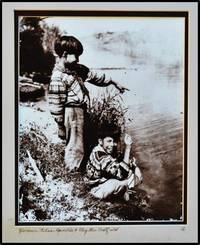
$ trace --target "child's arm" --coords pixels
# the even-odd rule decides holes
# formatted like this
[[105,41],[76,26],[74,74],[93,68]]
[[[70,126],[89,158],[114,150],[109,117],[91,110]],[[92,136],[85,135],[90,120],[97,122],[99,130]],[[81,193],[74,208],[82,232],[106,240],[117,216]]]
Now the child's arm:
[[62,82],[62,76],[61,72],[56,71],[52,73],[51,81],[49,87],[49,102],[50,112],[55,120],[59,126],[64,125],[64,106],[66,98],[66,86],[64,82]]
[[103,172],[103,174],[107,174],[115,178],[119,178],[119,179],[123,178],[123,175],[126,175],[126,177],[130,176],[132,173],[132,171],[129,164],[130,160],[130,153],[131,149],[132,139],[130,135],[126,134],[124,140],[124,141],[126,145],[123,161],[121,162],[116,161],[116,159],[112,158],[109,154],[109,156],[105,154],[105,155],[101,160],[101,169]]
[[133,142],[130,135],[126,134],[125,135],[124,141],[126,146],[125,148],[124,157],[123,161],[128,164],[129,164],[130,158],[131,145]]
[[123,93],[127,90],[128,91],[131,91],[129,89],[121,85],[115,81],[111,81],[111,85],[112,84],[121,92],[119,93]]
[[126,89],[127,90],[130,90],[125,87],[124,87],[111,79],[106,79],[105,74],[103,74],[103,75],[99,77],[96,73],[90,71],[88,74],[87,79],[86,78],[85,82],[88,82],[97,86],[104,87],[111,85],[113,85],[121,92],[119,93],[124,93]]
[[120,165],[120,169],[122,172],[126,173],[127,176],[130,176],[132,173],[132,171],[130,167],[130,157],[131,145],[133,141],[132,140],[131,136],[127,134],[125,134],[125,136],[124,141],[126,146],[125,149],[123,161],[118,165]]

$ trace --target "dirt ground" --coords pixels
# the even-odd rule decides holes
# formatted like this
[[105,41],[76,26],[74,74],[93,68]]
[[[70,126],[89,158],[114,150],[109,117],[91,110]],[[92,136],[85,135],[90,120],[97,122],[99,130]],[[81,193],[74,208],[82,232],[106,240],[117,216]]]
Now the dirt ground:
[[[137,189],[131,196],[129,201],[126,203],[122,197],[118,197],[101,201],[96,199],[89,194],[90,188],[84,183],[84,172],[71,172],[64,166],[64,155],[65,141],[60,140],[57,136],[57,128],[48,110],[47,101],[41,101],[34,103],[21,103],[19,113],[20,111],[21,119],[19,134],[19,143],[20,147],[19,158],[19,212],[19,221],[24,222],[47,221],[51,222],[80,221],[113,221],[136,220],[146,220],[151,219],[149,200],[148,195],[145,190]],[[31,153],[31,158],[35,161],[42,174],[43,180],[39,182],[37,178],[28,156],[27,152]]]

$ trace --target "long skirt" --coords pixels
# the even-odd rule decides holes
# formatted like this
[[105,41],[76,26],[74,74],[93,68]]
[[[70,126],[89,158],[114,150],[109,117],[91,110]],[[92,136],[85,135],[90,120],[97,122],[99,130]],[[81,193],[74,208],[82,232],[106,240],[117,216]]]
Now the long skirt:
[[66,136],[66,140],[65,157],[65,161],[66,167],[70,169],[68,170],[78,169],[83,159],[84,153],[83,131],[84,125],[84,110],[81,108],[66,107],[68,108],[65,108],[65,118]]

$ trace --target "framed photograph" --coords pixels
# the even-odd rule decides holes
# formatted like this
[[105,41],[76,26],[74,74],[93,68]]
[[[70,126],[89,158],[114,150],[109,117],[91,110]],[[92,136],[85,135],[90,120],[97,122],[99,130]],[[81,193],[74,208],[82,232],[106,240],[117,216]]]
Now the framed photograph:
[[[4,200],[3,204],[4,216],[4,241],[25,241],[52,241],[56,242],[71,241],[104,241],[117,242],[124,232],[127,236],[121,240],[134,242],[159,241],[196,241],[197,235],[196,215],[197,207],[197,185],[196,118],[197,100],[196,37],[190,33],[197,28],[196,3],[171,5],[149,4],[144,8],[138,3],[115,4],[82,4],[78,7],[74,4],[60,3],[56,6],[52,3],[40,3],[40,7],[35,3],[18,3],[11,5],[4,3],[4,37],[3,47],[5,63],[3,67],[4,78],[9,77],[8,83],[3,80],[4,101],[3,114],[6,110],[6,103],[12,116],[12,130],[8,130],[8,126],[11,122],[7,116],[4,121],[4,161],[3,166]],[[9,27],[13,40],[6,30],[8,18],[12,23]],[[4,52],[12,47],[8,57]],[[8,74],[8,64],[10,64],[10,74]],[[171,236],[167,235],[170,230]]]

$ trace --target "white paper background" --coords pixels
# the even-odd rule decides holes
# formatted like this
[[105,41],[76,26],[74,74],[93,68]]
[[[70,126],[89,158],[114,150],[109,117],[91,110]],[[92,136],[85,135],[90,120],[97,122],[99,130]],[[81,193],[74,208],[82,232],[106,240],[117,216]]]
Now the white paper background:
[[[193,242],[197,241],[197,3],[101,3],[33,3],[3,3],[3,72],[3,162],[2,160],[3,189],[2,216],[3,214],[2,233],[4,242],[92,242],[182,242]],[[15,226],[15,155],[14,151],[15,143],[15,121],[14,117],[15,111],[15,94],[14,51],[15,44],[14,41],[14,10],[113,10],[168,11],[189,11],[189,75],[188,88],[189,92],[188,103],[189,107],[188,114],[188,187],[188,225],[132,225],[114,226],[120,228],[115,232],[111,231],[107,233],[101,230],[92,232],[91,231],[86,234],[80,229],[72,233],[67,227],[59,227],[66,230],[62,232],[57,232],[55,226],[48,228],[56,232],[42,232],[40,227],[29,227],[29,231],[20,233],[20,229],[24,227]],[[30,232],[30,230],[35,230],[38,232]]]

